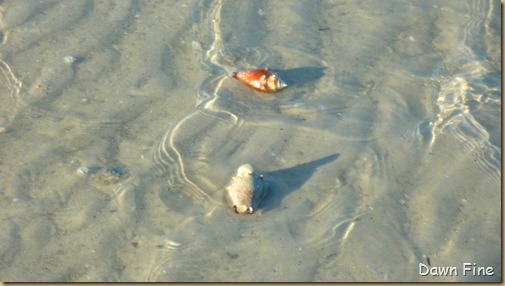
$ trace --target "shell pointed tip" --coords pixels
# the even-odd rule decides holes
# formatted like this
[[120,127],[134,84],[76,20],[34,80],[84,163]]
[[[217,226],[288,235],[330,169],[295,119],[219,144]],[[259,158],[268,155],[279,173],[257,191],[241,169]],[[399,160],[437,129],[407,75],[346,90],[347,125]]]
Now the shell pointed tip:
[[232,70],[228,72],[228,76],[232,77],[236,77],[236,76],[238,72],[237,70]]

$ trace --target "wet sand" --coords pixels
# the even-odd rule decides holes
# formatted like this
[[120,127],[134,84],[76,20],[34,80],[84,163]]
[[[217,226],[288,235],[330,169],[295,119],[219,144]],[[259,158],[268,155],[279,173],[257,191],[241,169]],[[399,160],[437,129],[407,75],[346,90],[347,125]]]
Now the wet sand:
[[[330,282],[336,281],[397,282],[501,282],[501,104],[500,1],[457,1],[441,4],[437,1],[398,1],[361,3],[297,1],[260,2],[184,1],[153,2],[15,1],[1,3],[0,88],[0,281],[82,281],[91,282],[131,281]],[[226,204],[223,188],[241,164],[253,163],[270,183],[269,193],[259,210],[251,215],[236,215]],[[232,69],[269,67],[288,83],[288,88],[276,94],[261,94],[227,76]],[[493,268],[493,275],[463,275],[463,262]],[[421,275],[425,267],[457,267],[458,275]]]

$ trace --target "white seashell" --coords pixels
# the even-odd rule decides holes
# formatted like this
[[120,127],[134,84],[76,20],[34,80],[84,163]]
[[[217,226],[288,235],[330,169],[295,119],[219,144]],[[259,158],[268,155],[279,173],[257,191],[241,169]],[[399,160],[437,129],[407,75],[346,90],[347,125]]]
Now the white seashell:
[[69,55],[70,56],[65,56],[64,58],[64,62],[68,64],[71,64],[75,62],[76,61],[76,57]]
[[236,213],[247,214],[251,214],[255,212],[267,193],[268,188],[268,184],[264,179],[263,175],[256,173],[254,167],[250,164],[245,164],[238,168],[236,175],[231,179],[230,183],[226,186],[225,191],[226,198],[230,207],[234,209]]

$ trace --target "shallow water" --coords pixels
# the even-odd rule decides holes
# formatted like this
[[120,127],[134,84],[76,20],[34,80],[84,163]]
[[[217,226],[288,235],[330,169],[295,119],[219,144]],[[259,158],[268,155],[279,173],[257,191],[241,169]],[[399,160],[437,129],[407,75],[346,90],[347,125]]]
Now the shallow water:
[[[0,281],[501,281],[501,104],[500,1],[364,1],[225,1],[218,0],[141,2],[129,1],[13,1],[1,3],[0,88],[0,199]],[[238,167],[249,162],[261,169],[272,189],[259,210],[254,215],[237,215],[225,205],[223,189]],[[231,70],[270,66],[290,87],[276,94],[259,94],[228,76]],[[418,263],[459,268],[458,276],[420,276]],[[494,276],[463,276],[461,265],[466,262],[494,268]]]

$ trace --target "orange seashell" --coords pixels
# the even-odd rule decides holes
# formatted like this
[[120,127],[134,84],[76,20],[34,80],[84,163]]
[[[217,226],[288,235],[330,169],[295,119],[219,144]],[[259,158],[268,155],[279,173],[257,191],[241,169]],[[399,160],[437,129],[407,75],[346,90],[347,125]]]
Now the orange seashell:
[[245,70],[233,72],[231,75],[236,79],[255,89],[259,91],[266,92],[273,92],[278,91],[288,86],[276,73],[270,72],[268,68],[253,70]]

